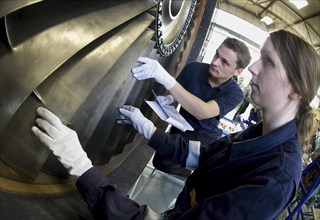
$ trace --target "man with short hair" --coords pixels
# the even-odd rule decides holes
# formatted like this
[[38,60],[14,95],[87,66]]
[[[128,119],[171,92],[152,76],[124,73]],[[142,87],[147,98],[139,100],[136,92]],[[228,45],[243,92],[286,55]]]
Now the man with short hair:
[[[172,126],[169,133],[180,134],[187,140],[191,140],[200,141],[204,144],[209,144],[215,141],[221,137],[222,132],[218,127],[220,119],[237,106],[244,98],[243,92],[233,77],[240,75],[250,62],[251,58],[248,48],[244,43],[234,38],[226,38],[218,48],[210,64],[197,62],[193,62],[185,66],[176,80],[156,61],[148,58],[142,57],[137,60],[143,64],[132,69],[133,76],[140,80],[153,78],[159,83],[163,85],[169,91],[173,98],[168,97],[169,103],[175,100],[181,105],[180,113],[189,123],[194,129],[194,131],[187,131],[183,132]],[[156,152],[153,162],[154,167],[164,172],[185,176],[189,175],[191,171],[180,167],[181,166],[169,161],[165,160]]]

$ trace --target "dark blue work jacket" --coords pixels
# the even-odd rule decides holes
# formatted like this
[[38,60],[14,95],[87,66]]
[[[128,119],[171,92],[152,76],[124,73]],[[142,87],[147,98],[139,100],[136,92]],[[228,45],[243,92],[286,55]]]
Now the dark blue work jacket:
[[[291,200],[295,194],[300,180],[302,169],[302,161],[296,128],[295,119],[281,127],[265,135],[261,136],[262,130],[262,123],[250,127],[242,132],[225,137],[208,146],[204,146],[200,148],[200,153],[199,166],[188,178],[185,185],[184,190],[180,193],[176,203],[172,219],[252,219],[254,220],[273,219],[280,215]],[[185,158],[187,155],[187,143],[177,136],[173,138],[157,130],[148,144],[153,147],[164,156],[171,157],[173,156],[175,161],[185,166]]]
[[[173,211],[164,219],[198,219],[202,220],[235,219],[251,219],[255,220],[274,219],[281,214],[295,194],[300,180],[302,169],[302,161],[296,128],[295,119],[279,128],[265,135],[262,135],[262,123],[254,125],[243,131],[221,139],[209,146],[200,147],[199,167],[187,178],[184,190],[179,194]],[[95,166],[89,170],[78,179],[77,186],[86,201],[93,216],[97,219],[142,219],[145,213],[146,205],[140,205],[117,192],[115,185],[106,177],[101,174]],[[188,154],[188,142],[179,135],[170,134],[157,130],[150,139],[149,145],[159,152],[164,158],[171,158],[185,167]]]

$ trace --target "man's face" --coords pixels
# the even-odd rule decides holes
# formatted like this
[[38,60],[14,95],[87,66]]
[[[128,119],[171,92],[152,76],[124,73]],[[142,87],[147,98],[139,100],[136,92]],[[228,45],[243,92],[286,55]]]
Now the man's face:
[[237,66],[236,61],[237,63],[237,53],[232,50],[228,48],[223,44],[221,44],[218,49],[217,49],[212,61],[211,62],[209,70],[210,78],[223,82],[228,80],[229,79],[234,75],[238,75],[242,72],[242,68],[239,73]]

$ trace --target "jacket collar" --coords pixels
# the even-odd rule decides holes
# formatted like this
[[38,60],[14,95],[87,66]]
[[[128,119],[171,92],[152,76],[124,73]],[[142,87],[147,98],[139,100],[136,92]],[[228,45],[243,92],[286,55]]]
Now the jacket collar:
[[296,121],[293,120],[279,128],[265,135],[261,136],[262,130],[262,122],[256,125],[250,127],[238,135],[232,140],[231,153],[231,160],[249,157],[262,152],[267,151],[275,147],[289,139],[297,135],[296,125]]

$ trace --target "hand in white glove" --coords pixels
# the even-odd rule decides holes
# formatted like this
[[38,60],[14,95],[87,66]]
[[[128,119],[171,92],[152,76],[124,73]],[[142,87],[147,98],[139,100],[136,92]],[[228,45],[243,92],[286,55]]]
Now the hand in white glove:
[[161,106],[169,105],[173,103],[174,101],[174,99],[172,95],[169,95],[165,96],[157,96],[157,100],[158,100]]
[[64,167],[68,169],[71,175],[80,176],[89,169],[93,166],[91,160],[87,156],[85,152],[82,148],[78,139],[77,133],[64,125],[62,123],[58,117],[48,110],[44,108],[40,107],[37,110],[37,112],[41,118],[36,118],[36,126],[32,126],[32,130],[39,139],[43,143],[49,147],[58,158]]
[[142,80],[150,78],[154,78],[157,82],[161,84],[168,90],[169,90],[175,85],[176,81],[159,63],[158,61],[145,57],[140,57],[137,61],[142,63],[143,64],[139,66],[132,69],[133,76],[139,80]]
[[153,134],[155,130],[154,124],[151,121],[144,117],[139,108],[127,105],[124,105],[123,107],[119,109],[119,110],[121,114],[117,119],[117,123],[120,124],[129,124],[133,125],[134,128],[147,139],[150,139]]

